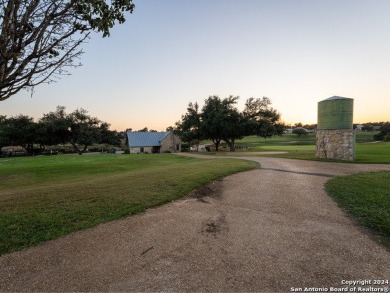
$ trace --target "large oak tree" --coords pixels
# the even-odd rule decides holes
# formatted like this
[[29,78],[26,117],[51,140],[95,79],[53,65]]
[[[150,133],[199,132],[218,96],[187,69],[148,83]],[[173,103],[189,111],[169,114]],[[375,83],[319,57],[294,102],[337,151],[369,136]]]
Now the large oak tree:
[[271,107],[271,101],[266,97],[259,99],[249,98],[245,104],[245,108],[241,113],[237,108],[238,96],[232,96],[222,99],[217,96],[209,96],[200,112],[197,103],[190,103],[185,114],[180,121],[176,123],[176,131],[184,141],[193,142],[198,142],[203,139],[210,139],[214,144],[217,152],[221,142],[224,141],[229,147],[231,152],[235,150],[235,140],[240,139],[248,135],[255,135],[266,138],[283,134],[284,129],[284,125],[280,120],[280,115],[276,110]]
[[171,128],[175,133],[181,137],[182,141],[188,143],[191,145],[195,145],[197,149],[202,138],[202,134],[200,129],[201,119],[200,115],[200,111],[198,103],[192,103],[190,102],[187,108],[187,112],[182,116],[180,121],[176,122],[175,129]]
[[78,59],[83,52],[80,45],[88,39],[91,31],[101,32],[104,37],[109,36],[110,30],[116,22],[123,23],[125,19],[125,12],[133,12],[134,7],[133,0],[111,0],[109,4],[104,0],[0,0],[0,101],[7,99],[23,89],[31,90],[37,85],[54,81],[63,75],[68,73],[68,68],[80,66]]

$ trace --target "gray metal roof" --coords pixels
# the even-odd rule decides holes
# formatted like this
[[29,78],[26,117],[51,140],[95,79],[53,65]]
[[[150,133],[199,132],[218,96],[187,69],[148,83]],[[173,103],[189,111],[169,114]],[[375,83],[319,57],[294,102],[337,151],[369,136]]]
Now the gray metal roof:
[[129,147],[144,147],[157,146],[161,146],[161,141],[170,133],[168,132],[127,132],[128,141]]
[[325,100],[331,100],[346,99],[352,99],[350,98],[338,96],[333,96]]

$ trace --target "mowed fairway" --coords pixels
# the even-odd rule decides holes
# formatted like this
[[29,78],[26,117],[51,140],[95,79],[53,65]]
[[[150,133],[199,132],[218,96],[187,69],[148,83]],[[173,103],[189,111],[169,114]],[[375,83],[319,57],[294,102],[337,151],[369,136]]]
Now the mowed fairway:
[[160,155],[71,155],[4,159],[0,159],[0,254],[17,250],[85,228],[101,223],[143,211],[147,208],[162,204],[187,195],[190,191],[218,178],[237,172],[256,168],[258,164],[250,161],[231,159],[199,159],[164,154]]
[[[314,133],[310,133],[307,135],[299,137],[294,134],[286,134],[282,136],[265,139],[253,136],[246,137],[241,140],[237,140],[237,146],[245,146],[249,148],[242,151],[246,152],[273,152],[277,151],[286,152],[285,154],[270,154],[269,156],[275,157],[295,159],[315,160],[326,161],[326,160],[317,159],[315,154],[316,150],[316,137]],[[373,142],[373,132],[357,132],[356,137],[355,153],[356,159],[354,162],[359,163],[390,163],[390,142]],[[267,155],[266,153],[262,153],[261,156]],[[228,151],[225,155],[229,155]]]

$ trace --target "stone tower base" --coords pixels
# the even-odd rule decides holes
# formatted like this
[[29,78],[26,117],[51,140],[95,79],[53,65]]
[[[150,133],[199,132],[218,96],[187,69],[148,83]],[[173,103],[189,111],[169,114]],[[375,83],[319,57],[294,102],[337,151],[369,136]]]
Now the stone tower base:
[[354,130],[350,129],[345,129],[343,130],[317,130],[316,139],[316,156],[319,158],[331,159],[344,160],[355,160],[355,134]]

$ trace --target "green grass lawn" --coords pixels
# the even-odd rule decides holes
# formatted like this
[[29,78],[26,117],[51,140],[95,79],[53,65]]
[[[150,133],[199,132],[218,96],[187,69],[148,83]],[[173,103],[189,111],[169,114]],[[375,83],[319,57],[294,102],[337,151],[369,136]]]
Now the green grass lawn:
[[257,163],[243,160],[229,159],[208,159],[206,160],[164,154],[160,155],[70,155],[0,159],[0,254],[22,249],[72,232],[143,211],[148,208],[163,204],[187,195],[192,190],[223,176],[258,167]]
[[253,148],[260,147],[276,145],[315,145],[316,141],[316,137],[314,133],[309,133],[308,135],[304,135],[299,137],[294,134],[288,134],[288,133],[281,136],[276,136],[269,138],[265,139],[260,137],[254,136],[248,136],[236,141],[236,146],[245,146],[249,147],[249,150],[253,150]]
[[[390,163],[390,142],[380,142],[376,143],[356,143],[356,158],[355,163]],[[286,151],[286,154],[274,154],[269,156],[285,158],[314,160],[327,161],[325,160],[316,158],[315,153],[316,145],[295,145],[291,146],[287,145],[286,146],[282,145],[269,145],[269,146],[256,147],[256,151]],[[350,162],[348,161],[342,161],[345,162]]]
[[[295,134],[287,134],[266,139],[254,136],[249,136],[237,141],[236,145],[239,147],[246,147],[249,149],[240,149],[234,153],[232,153],[227,150],[218,153],[218,155],[239,155],[240,152],[273,152],[277,151],[286,152],[285,154],[263,154],[260,156],[268,156],[284,158],[326,161],[328,160],[317,159],[315,155],[316,145],[316,138],[315,133],[308,133],[310,134],[299,137]],[[373,142],[373,138],[374,132],[357,132],[356,139],[356,163],[390,163],[390,142]],[[343,163],[348,161],[339,161]]]
[[337,177],[328,181],[325,186],[326,190],[342,208],[346,210],[351,215],[362,225],[373,231],[376,236],[377,240],[390,249],[390,172],[386,171],[382,172],[365,173],[348,176]]
[[379,142],[375,143],[361,143],[356,145],[356,158],[357,156],[356,162],[360,163],[365,163],[369,162],[376,163],[390,163],[390,142]]

